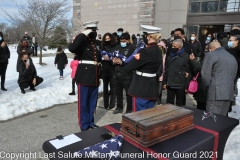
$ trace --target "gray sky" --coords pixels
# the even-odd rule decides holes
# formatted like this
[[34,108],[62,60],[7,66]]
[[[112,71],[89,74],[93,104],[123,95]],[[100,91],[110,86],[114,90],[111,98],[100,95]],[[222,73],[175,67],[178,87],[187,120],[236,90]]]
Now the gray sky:
[[[8,24],[9,22],[7,20],[8,17],[5,14],[3,10],[4,10],[11,14],[16,14],[18,11],[17,7],[14,5],[16,4],[14,4],[8,0],[0,0],[0,23],[6,23]],[[28,0],[13,0],[16,1],[19,3],[25,4]],[[69,18],[73,17],[72,16],[72,9],[69,13]],[[72,0],[66,0],[70,2],[69,3],[72,7]]]

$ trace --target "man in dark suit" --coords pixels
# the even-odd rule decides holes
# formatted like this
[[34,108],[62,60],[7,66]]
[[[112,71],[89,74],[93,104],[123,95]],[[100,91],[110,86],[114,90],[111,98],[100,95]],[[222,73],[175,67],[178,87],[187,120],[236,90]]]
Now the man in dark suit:
[[236,76],[237,72],[238,66],[236,59],[230,54],[222,47],[221,47],[220,43],[215,41],[210,43],[209,48],[210,52],[208,52],[205,56],[205,57],[201,72],[203,85],[203,89],[207,92],[207,97],[206,110],[218,114],[224,115],[226,116],[228,112],[230,105],[231,101],[235,100],[234,99],[234,80]]
[[98,41],[96,40],[97,34],[97,27],[98,21],[91,21],[83,23],[83,25],[85,30],[81,33],[76,36],[74,40],[70,43],[68,47],[70,52],[74,53],[77,55],[79,62],[76,72],[75,76],[75,80],[78,85],[78,117],[80,128],[83,131],[93,128],[98,127],[94,123],[94,112],[96,108],[98,95],[99,77],[99,62],[101,61],[101,57],[99,49],[100,47]]

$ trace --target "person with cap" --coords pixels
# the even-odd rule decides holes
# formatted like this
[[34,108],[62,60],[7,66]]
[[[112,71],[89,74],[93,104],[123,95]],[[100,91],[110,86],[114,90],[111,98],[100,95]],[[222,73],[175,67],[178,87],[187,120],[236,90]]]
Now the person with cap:
[[[126,113],[128,113],[132,112],[132,100],[131,96],[127,94],[130,84],[131,84],[133,71],[128,73],[127,74],[124,70],[124,67],[125,63],[123,59],[117,57],[113,57],[112,61],[114,66],[115,66],[114,78],[114,82],[117,100],[117,107],[113,113],[114,114],[122,113],[123,111],[123,89],[124,89],[126,94],[126,98],[127,104]],[[132,44],[130,44],[130,34],[128,33],[123,33],[120,38],[121,44],[117,46],[116,46],[115,50],[119,56],[120,55],[124,56],[127,58],[131,56],[131,55],[134,51],[136,47]]]
[[100,47],[98,41],[96,40],[97,34],[96,30],[98,29],[97,27],[98,21],[91,21],[83,23],[84,31],[76,36],[74,40],[70,43],[68,47],[69,51],[76,54],[78,58],[79,62],[74,78],[78,86],[78,119],[81,131],[86,131],[84,130],[92,129],[98,127],[94,123],[94,112],[96,108],[98,95],[99,77],[100,64],[101,60]]
[[167,92],[167,103],[172,104],[174,104],[175,96],[176,98],[176,104],[177,106],[181,106],[185,105],[185,99],[186,95],[185,92],[187,92],[189,82],[190,82],[189,78],[188,73],[190,73],[189,64],[189,54],[184,51],[183,44],[184,42],[180,39],[175,39],[172,44],[172,49],[168,48],[168,50],[172,50],[171,51],[169,55],[168,54],[165,63],[165,72],[163,78],[163,88],[168,91]]
[[120,38],[124,30],[122,29],[124,28],[118,28],[117,33],[117,39],[119,45],[120,43]]
[[133,106],[133,112],[143,110],[154,107],[154,105],[157,99],[158,95],[158,86],[157,81],[160,76],[162,73],[162,55],[161,51],[158,46],[157,43],[161,37],[161,34],[159,34],[161,28],[155,27],[153,26],[144,25],[140,26],[142,27],[144,34],[145,34],[144,39],[145,44],[147,44],[147,47],[140,50],[139,51],[129,63],[124,66],[124,71],[127,72],[131,72],[136,71],[128,91],[128,94],[132,96]]

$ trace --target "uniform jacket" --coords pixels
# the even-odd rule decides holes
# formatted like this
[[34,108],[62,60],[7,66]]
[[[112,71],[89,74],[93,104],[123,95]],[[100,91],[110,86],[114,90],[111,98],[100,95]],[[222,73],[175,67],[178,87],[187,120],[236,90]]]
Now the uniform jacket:
[[17,65],[16,69],[17,67],[17,72],[19,72],[18,68],[18,64],[21,59],[21,56],[23,52],[21,51],[24,50],[25,50],[26,53],[27,51],[29,58],[32,53],[33,55],[33,51],[30,46],[24,47],[20,42],[17,48],[18,58],[17,63],[16,67]]
[[76,73],[76,72],[79,62],[78,60],[73,60],[72,62],[71,60],[70,67],[72,70],[71,74],[71,78],[74,78]]
[[184,52],[183,53],[172,58],[170,55],[167,56],[165,64],[165,71],[163,79],[163,85],[167,84],[167,87],[176,88],[183,88],[188,89],[190,78],[186,78],[186,72],[189,73],[190,73],[189,64],[189,54],[188,54]]
[[237,69],[238,65],[236,59],[230,54],[222,47],[218,47],[215,51],[209,52],[206,54],[204,60],[201,72],[203,85],[204,89],[207,93],[207,100],[229,100],[233,101],[234,99],[234,80],[236,76],[237,72]]
[[[112,76],[112,75],[114,71],[114,66],[111,61],[102,60],[102,77],[111,76]],[[102,49],[102,50],[107,52],[112,53],[115,51],[116,47],[116,46],[111,47],[107,46]]]
[[[85,36],[84,34],[80,33],[81,34],[77,35],[73,42],[69,44],[68,48],[70,52],[75,53],[77,56],[79,61],[84,60],[92,61],[101,62],[101,58],[100,51],[99,41],[95,40],[93,40]],[[99,86],[99,67],[98,65],[88,64],[83,64],[79,63],[75,76],[75,79],[77,83],[88,86]]]
[[0,44],[0,62],[8,62],[8,60],[10,57],[10,51],[7,45],[6,45],[3,47],[1,47],[1,45],[2,41]]
[[18,84],[20,85],[23,82],[28,82],[34,80],[32,79],[37,77],[37,73],[34,65],[31,58],[29,58],[30,64],[27,70],[25,63],[21,60],[19,62],[17,68],[19,72]]
[[66,55],[63,50],[61,51],[56,53],[55,61],[54,64],[57,64],[57,68],[60,69],[65,69],[65,65],[68,64],[68,60]]
[[[125,47],[121,47],[121,45],[116,46],[116,49],[114,50],[119,51],[119,53],[127,57],[127,58],[130,57],[135,50],[136,49],[135,45],[131,44],[129,44]],[[126,63],[122,62],[122,65],[117,64],[116,66],[115,64],[115,75],[117,74],[124,75],[122,76],[127,75],[132,75],[132,72],[126,73],[123,68],[125,64]]]
[[[159,66],[161,66],[160,72],[162,72],[162,55],[161,51],[157,45],[157,43],[151,43],[145,48],[140,50],[138,54],[139,54],[140,58],[137,60],[136,58],[132,59],[129,63],[124,66],[124,71],[127,72],[132,72],[136,70],[140,72],[148,73],[153,74],[157,74],[158,70],[159,70]],[[145,99],[150,99],[154,100],[158,97],[158,92],[157,81],[159,77],[146,77],[135,74],[134,75],[134,76],[130,86],[128,92],[129,95]],[[158,73],[159,76],[162,73]]]

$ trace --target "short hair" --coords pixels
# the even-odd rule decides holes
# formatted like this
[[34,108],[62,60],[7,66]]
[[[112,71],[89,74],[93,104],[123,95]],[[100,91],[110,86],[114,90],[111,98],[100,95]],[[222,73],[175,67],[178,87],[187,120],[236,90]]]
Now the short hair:
[[170,34],[171,35],[173,35],[175,31],[176,30],[172,30]]
[[62,51],[63,47],[62,49],[62,46],[58,46],[57,51],[58,52]]
[[176,39],[172,42],[175,43],[179,43],[182,48],[183,46],[183,41],[180,39]]
[[176,28],[175,31],[180,31],[183,36],[185,33],[183,29],[181,28]]
[[21,57],[22,59],[24,55],[28,55],[28,53],[27,52],[23,52],[21,55]]
[[120,39],[123,39],[130,40],[130,34],[126,32],[122,33],[122,35],[120,37]]
[[140,34],[137,34],[137,36],[140,36]]
[[118,28],[117,32],[118,31],[122,31],[123,33],[123,28]]

